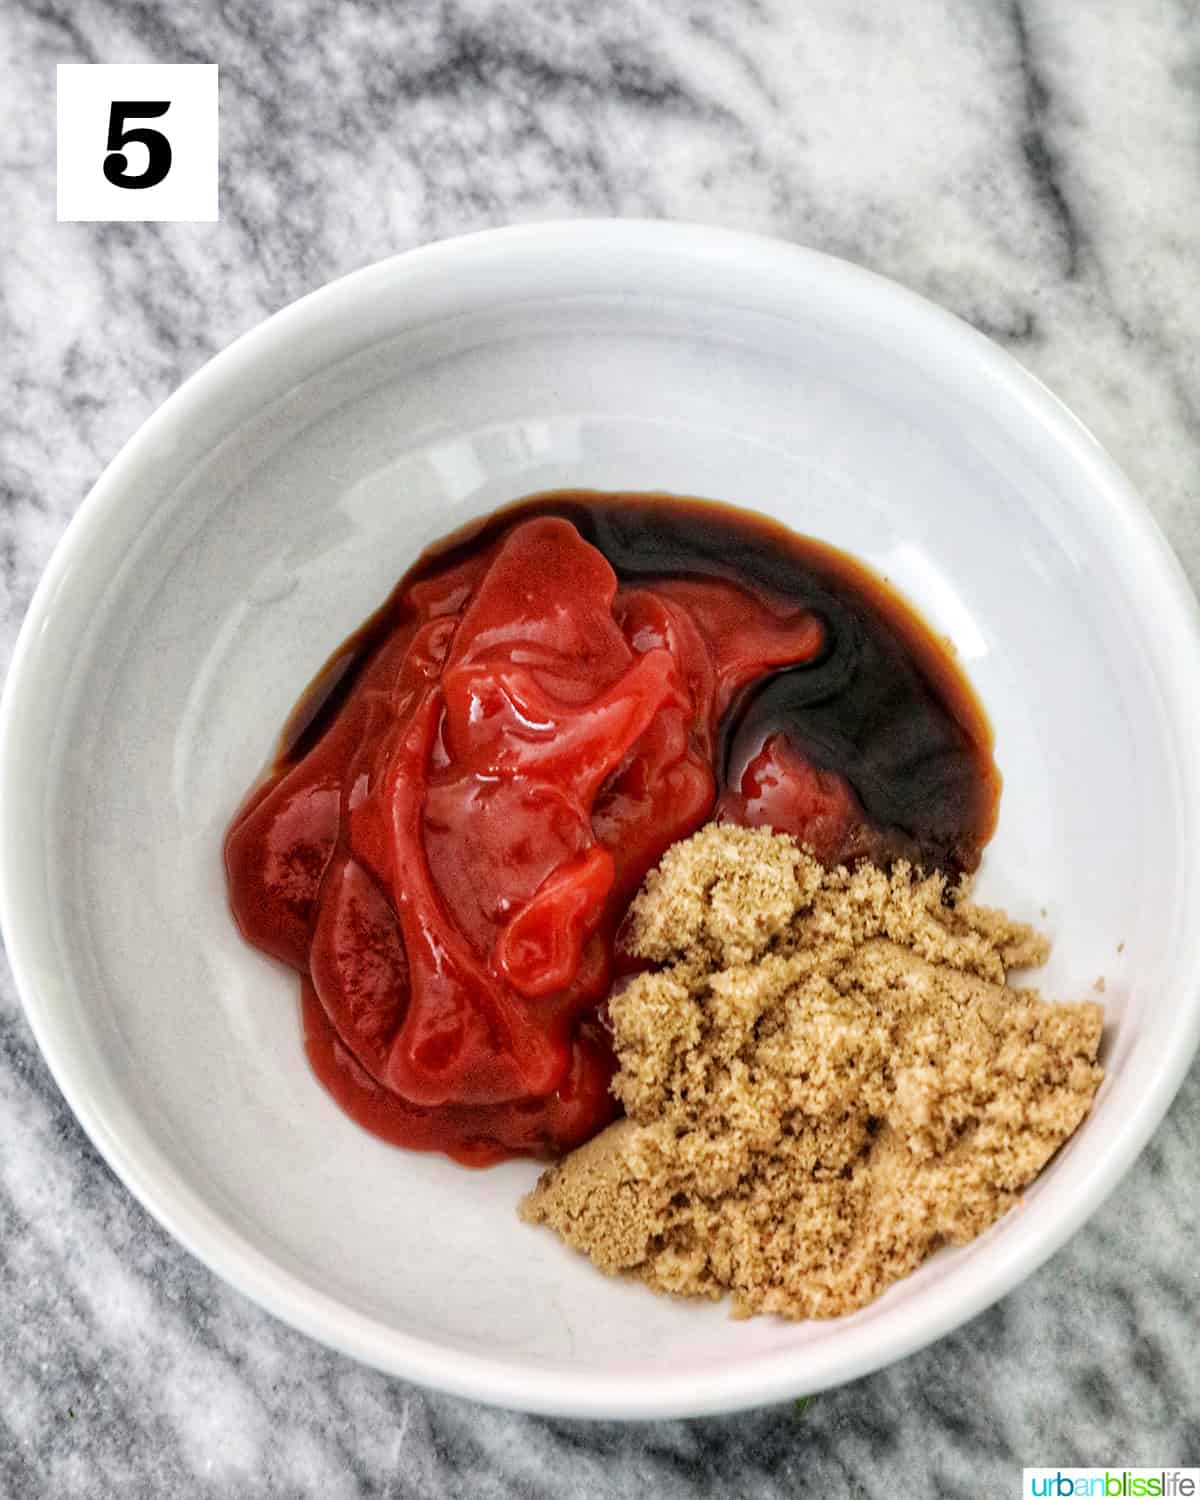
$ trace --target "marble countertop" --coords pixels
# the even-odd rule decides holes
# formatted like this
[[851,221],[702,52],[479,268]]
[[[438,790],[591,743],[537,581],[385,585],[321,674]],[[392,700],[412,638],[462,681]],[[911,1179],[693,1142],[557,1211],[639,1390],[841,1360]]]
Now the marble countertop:
[[[382,0],[11,0],[2,12],[3,232],[4,405],[0,415],[0,643],[6,660],[36,580],[75,506],[122,442],[186,375],[263,316],[338,274],[419,242],[499,222],[594,214],[673,216],[769,232],[868,264],[945,304],[1008,347],[1082,415],[1130,473],[1200,585],[1200,296],[1195,268],[1200,215],[1200,14],[1191,0],[1013,0],[821,0],[801,6],[789,0]],[[1023,1287],[954,1335],[884,1372],[795,1408],[680,1424],[595,1425],[493,1412],[393,1381],[309,1343],[224,1286],[181,1251],[116,1182],[66,1110],[31,1039],[5,969],[0,993],[0,1496],[530,1497],[1016,1495],[1023,1465],[1200,1463],[1200,1258],[1200,1072],[1195,1067],[1154,1141],[1092,1223]],[[218,224],[57,224],[54,217],[55,62],[218,61],[221,71],[222,217]]]

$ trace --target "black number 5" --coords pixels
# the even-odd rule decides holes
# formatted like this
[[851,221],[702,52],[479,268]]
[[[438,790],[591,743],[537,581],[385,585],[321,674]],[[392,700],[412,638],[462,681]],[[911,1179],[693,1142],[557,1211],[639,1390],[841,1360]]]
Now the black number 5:
[[[170,106],[170,101],[139,102],[135,101],[115,101],[111,103],[106,147],[109,153],[103,163],[103,174],[110,183],[122,188],[141,189],[153,187],[164,180],[172,166],[172,150],[169,140],[160,131],[147,127],[124,128],[127,117],[157,118],[165,114]],[[146,164],[142,173],[130,173],[128,159],[122,148],[133,142],[142,144],[147,150]]]

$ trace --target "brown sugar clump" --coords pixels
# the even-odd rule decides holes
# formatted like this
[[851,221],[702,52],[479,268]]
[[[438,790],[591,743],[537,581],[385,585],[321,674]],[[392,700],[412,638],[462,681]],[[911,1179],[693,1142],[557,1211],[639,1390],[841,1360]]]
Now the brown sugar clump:
[[732,1292],[735,1316],[769,1312],[795,1318],[832,1317],[864,1306],[944,1243],[963,1244],[1001,1216],[1086,1115],[1103,1074],[1096,1063],[1103,1013],[1095,1003],[1053,1004],[1006,984],[1007,970],[1043,963],[1049,946],[1034,930],[904,866],[825,870],[786,836],[714,824],[669,851],[632,906],[628,948],[663,967],[637,977],[609,1002],[619,1067],[613,1086],[628,1115],[546,1172],[520,1206],[523,1219],[551,1226],[605,1272],[633,1274],[660,1291],[715,1299]]

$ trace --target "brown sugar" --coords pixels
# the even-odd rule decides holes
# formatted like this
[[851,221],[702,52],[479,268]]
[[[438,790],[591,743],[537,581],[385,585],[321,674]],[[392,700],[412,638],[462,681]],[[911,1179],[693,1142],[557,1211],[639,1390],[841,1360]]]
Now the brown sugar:
[[712,1298],[732,1293],[735,1316],[834,1317],[867,1304],[944,1243],[963,1244],[1000,1217],[1085,1117],[1103,1073],[1096,1063],[1103,1013],[1096,1003],[1052,1004],[1006,983],[1007,972],[1044,962],[1049,944],[1031,929],[906,866],[826,870],[784,835],[713,825],[670,850],[633,904],[625,942],[632,952],[662,967],[633,979],[609,1004],[619,1067],[613,1086],[628,1115],[546,1172],[520,1207],[525,1221],[549,1225],[605,1272],[636,1275],[657,1291]]

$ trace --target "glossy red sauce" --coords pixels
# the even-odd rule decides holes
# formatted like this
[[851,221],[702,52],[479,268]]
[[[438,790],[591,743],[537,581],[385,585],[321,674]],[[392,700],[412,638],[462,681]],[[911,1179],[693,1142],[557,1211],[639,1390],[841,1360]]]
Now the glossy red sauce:
[[565,494],[524,502],[421,558],[382,608],[335,657],[296,710],[275,769],[236,815],[224,848],[233,913],[248,940],[302,974],[305,1041],[315,1072],[346,1111],[382,1138],[480,1166],[513,1154],[558,1154],[590,1137],[617,1113],[603,1006],[614,972],[617,928],[633,894],[665,849],[715,816],[794,832],[828,860],[902,855],[951,871],[973,868],[994,823],[998,786],[986,720],[949,655],[884,583],[843,555],[746,514],[700,501]]

